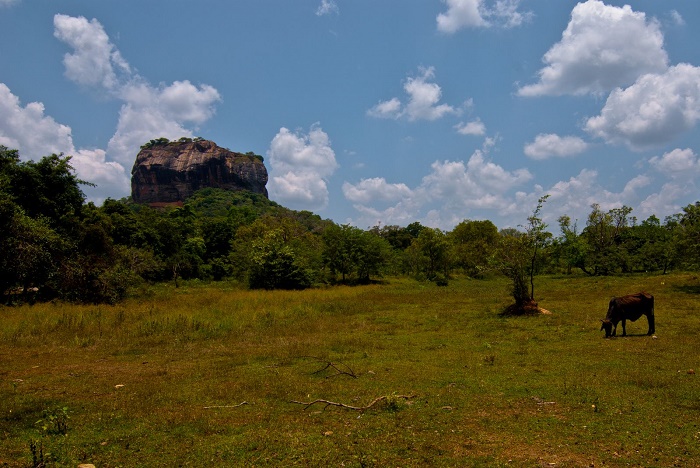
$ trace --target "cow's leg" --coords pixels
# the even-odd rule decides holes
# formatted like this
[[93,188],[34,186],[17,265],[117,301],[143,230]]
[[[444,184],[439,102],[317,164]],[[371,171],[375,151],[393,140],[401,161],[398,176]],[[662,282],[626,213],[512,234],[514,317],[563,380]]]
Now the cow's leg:
[[655,332],[655,318],[653,314],[653,313],[647,315],[648,323],[649,327],[647,335],[653,335]]
[[616,336],[616,333],[617,323],[613,323],[613,325],[612,332],[610,336]]
[[626,336],[626,321],[623,317],[622,322],[622,336]]

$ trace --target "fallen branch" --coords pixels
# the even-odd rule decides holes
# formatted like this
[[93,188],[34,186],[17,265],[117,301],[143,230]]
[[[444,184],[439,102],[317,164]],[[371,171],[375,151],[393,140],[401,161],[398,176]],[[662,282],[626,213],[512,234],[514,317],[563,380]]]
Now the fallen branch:
[[235,405],[231,405],[211,406],[205,406],[204,409],[221,408],[234,408],[249,404],[251,404],[246,401],[244,401],[239,404]]
[[321,404],[325,405],[323,409],[324,410],[330,406],[334,406],[361,412],[369,409],[380,402],[389,399],[402,399],[406,400],[415,398],[415,395],[391,395],[389,396],[382,396],[374,399],[366,406],[359,407],[331,401],[323,399],[319,399],[309,402],[291,401],[291,403],[299,404],[305,406],[304,410],[316,404]]
[[[326,377],[326,378],[333,377],[339,375],[347,375],[353,378],[358,378],[352,369],[347,365],[341,362],[337,365],[330,361],[313,356],[304,356],[302,357],[314,359],[320,363],[326,363],[325,367],[322,368],[312,373],[313,374],[317,374],[322,372],[330,368],[334,369],[337,373]],[[337,366],[341,365],[344,369]]]

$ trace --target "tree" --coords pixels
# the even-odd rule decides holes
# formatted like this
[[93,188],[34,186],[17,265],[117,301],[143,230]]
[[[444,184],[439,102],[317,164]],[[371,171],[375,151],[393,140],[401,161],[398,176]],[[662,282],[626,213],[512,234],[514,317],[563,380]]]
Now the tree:
[[[246,226],[242,226],[237,230],[235,239],[232,243],[232,249],[229,256],[234,269],[234,275],[243,280],[247,278],[250,286],[256,288],[276,288],[297,289],[301,288],[285,285],[296,282],[299,286],[308,287],[314,278],[313,272],[319,271],[321,266],[321,254],[322,248],[319,236],[311,233],[296,220],[288,216],[277,216],[265,215]],[[263,277],[266,270],[277,276],[269,281]],[[283,278],[297,278],[289,283]],[[284,273],[285,268],[289,274]]]
[[448,235],[448,239],[452,246],[452,261],[454,265],[463,269],[466,274],[473,277],[479,276],[487,266],[490,258],[498,242],[498,231],[495,225],[490,221],[478,221],[464,220],[456,226]]
[[388,242],[371,231],[364,231],[356,227],[345,225],[340,226],[333,224],[327,226],[322,235],[324,243],[323,254],[324,264],[334,276],[340,274],[344,283],[351,278],[359,283],[369,283],[372,275],[380,274],[383,267],[387,262],[390,248]]
[[49,225],[45,218],[34,219],[26,215],[20,207],[0,195],[0,250],[2,254],[0,258],[0,295],[4,295],[9,289],[19,287],[25,296],[30,287],[43,287],[55,273],[62,259],[64,250],[66,246],[61,238]]
[[567,274],[571,274],[573,267],[581,268],[585,268],[585,260],[587,253],[587,245],[581,236],[577,233],[577,225],[575,221],[572,226],[570,216],[563,215],[558,218],[558,222],[561,230],[561,235],[556,241],[556,250],[558,255],[565,263]]
[[450,245],[444,232],[438,229],[423,227],[406,252],[414,266],[414,270],[417,275],[424,275],[428,280],[432,281],[436,280],[442,282],[446,281],[449,275],[450,259],[449,255],[450,249]]
[[677,229],[678,237],[678,248],[680,256],[683,259],[684,267],[694,270],[700,269],[700,201],[694,204],[690,204],[683,208],[683,212],[677,217],[678,223]]
[[631,208],[626,206],[609,210],[607,213],[603,212],[598,204],[592,204],[592,211],[589,215],[587,225],[582,234],[588,245],[587,254],[584,264],[580,266],[584,272],[591,275],[608,275],[619,270],[624,272],[630,270],[630,259],[621,243],[623,234],[628,227]]
[[537,205],[532,214],[528,219],[528,223],[523,233],[511,231],[502,235],[501,242],[495,260],[497,269],[501,271],[512,283],[511,293],[514,299],[515,303],[507,309],[507,313],[518,314],[528,313],[538,310],[535,300],[535,288],[534,277],[538,268],[538,256],[547,243],[550,235],[546,230],[547,226],[539,216],[543,205],[550,195],[545,195],[539,199]]
[[0,146],[0,167],[3,173],[3,183],[4,189],[14,202],[22,208],[28,217],[35,218],[41,216],[45,217],[52,227],[60,230],[64,233],[74,235],[79,220],[85,197],[79,185],[93,185],[77,178],[70,163],[70,156],[66,157],[54,154],[44,157],[38,162],[30,161],[20,162],[18,154],[15,150],[7,150],[5,146]]
[[285,243],[283,229],[275,229],[265,233],[263,237],[254,240],[250,246],[251,254],[251,263],[249,275],[249,286],[253,289],[305,289],[312,285],[312,274],[303,264],[298,255],[289,243]]

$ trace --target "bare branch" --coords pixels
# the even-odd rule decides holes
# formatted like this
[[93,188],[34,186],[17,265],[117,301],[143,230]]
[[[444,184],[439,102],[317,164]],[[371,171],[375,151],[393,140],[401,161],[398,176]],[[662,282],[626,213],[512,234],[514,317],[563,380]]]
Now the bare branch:
[[[319,369],[311,374],[317,374],[322,372],[330,368],[334,369],[337,373],[326,377],[326,378],[333,377],[339,375],[347,375],[353,378],[358,378],[352,368],[345,364],[341,362],[337,364],[330,361],[313,356],[303,356],[301,357],[314,359],[320,363],[326,363],[325,367]],[[342,369],[339,367],[341,365]]]
[[375,399],[365,406],[354,406],[322,399],[317,399],[310,402],[291,401],[291,403],[299,404],[305,406],[304,410],[316,404],[321,404],[325,405],[323,409],[324,410],[330,406],[334,406],[361,412],[369,409],[380,402],[392,398],[409,400],[410,399],[415,398],[415,395],[392,395],[388,396],[382,396]]
[[235,405],[231,405],[213,406],[205,406],[204,409],[221,408],[236,408],[241,406],[251,404],[246,401],[244,401],[239,404]]

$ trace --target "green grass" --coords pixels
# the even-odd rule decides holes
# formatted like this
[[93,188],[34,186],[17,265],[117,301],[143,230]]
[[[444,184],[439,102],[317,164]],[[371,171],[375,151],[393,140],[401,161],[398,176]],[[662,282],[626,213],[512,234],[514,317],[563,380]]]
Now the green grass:
[[[288,292],[245,291],[232,287],[190,284],[177,289],[159,285],[147,297],[113,306],[78,306],[59,303],[0,309],[0,466],[73,466],[91,462],[98,467],[165,466],[545,466],[694,466],[700,458],[700,383],[690,369],[700,370],[697,331],[700,324],[698,278],[688,274],[604,278],[538,277],[536,284],[539,304],[553,313],[534,317],[502,317],[498,313],[510,303],[505,280],[453,280],[447,288],[405,279],[391,279],[388,284]],[[599,330],[610,296],[646,290],[656,296],[657,338],[646,337],[646,319],[628,324],[629,337],[605,339]],[[381,396],[388,397],[365,411],[316,404],[307,408],[299,403],[320,399],[361,408]]]

